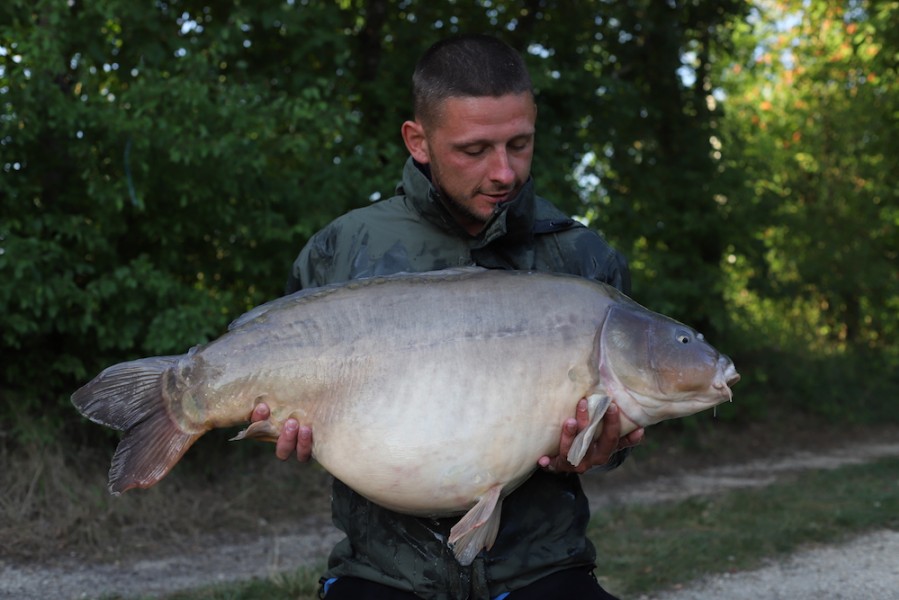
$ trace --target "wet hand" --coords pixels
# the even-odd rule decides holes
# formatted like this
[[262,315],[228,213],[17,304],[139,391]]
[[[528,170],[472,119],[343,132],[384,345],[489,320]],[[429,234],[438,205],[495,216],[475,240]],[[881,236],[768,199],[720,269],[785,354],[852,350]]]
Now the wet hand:
[[542,456],[538,461],[539,466],[551,472],[570,473],[583,473],[594,467],[607,464],[614,453],[619,450],[639,444],[644,436],[644,429],[640,428],[623,437],[620,434],[621,426],[619,408],[612,402],[602,419],[602,428],[599,436],[590,446],[583,460],[577,465],[571,465],[566,458],[577,434],[588,426],[590,421],[586,399],[581,399],[578,403],[575,418],[570,418],[563,424],[558,456]]
[[[275,453],[277,458],[285,460],[295,453],[297,460],[301,462],[306,462],[311,458],[312,450],[312,428],[307,426],[300,426],[296,419],[289,418],[284,424],[277,440]],[[271,414],[269,407],[264,403],[258,403],[251,414],[251,422],[267,420]]]

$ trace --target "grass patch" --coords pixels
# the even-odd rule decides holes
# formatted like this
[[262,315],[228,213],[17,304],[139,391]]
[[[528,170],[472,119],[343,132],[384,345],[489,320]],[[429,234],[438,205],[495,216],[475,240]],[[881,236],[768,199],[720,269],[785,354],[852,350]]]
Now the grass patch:
[[878,528],[899,528],[899,459],[886,459],[869,464],[801,474],[793,480],[758,489],[736,491],[716,496],[650,506],[621,507],[604,511],[593,517],[588,531],[598,550],[600,582],[611,592],[624,598],[685,583],[704,574],[747,570],[761,566],[764,560],[794,552],[806,545],[837,542],[851,535]]
[[318,600],[319,578],[326,567],[322,566],[315,568],[302,568],[292,572],[278,575],[268,579],[255,579],[244,582],[222,584],[201,589],[182,592],[167,596],[164,600],[314,600]]

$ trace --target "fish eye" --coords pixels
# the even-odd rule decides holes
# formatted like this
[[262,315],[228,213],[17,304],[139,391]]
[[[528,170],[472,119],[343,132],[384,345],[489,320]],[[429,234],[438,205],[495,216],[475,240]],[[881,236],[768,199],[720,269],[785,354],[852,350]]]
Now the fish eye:
[[691,340],[689,335],[683,332],[680,332],[676,334],[676,340],[682,344],[688,344]]

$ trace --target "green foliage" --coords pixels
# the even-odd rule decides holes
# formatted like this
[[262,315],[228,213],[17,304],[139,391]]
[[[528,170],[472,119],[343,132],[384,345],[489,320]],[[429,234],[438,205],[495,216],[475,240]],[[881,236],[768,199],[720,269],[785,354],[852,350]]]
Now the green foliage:
[[743,16],[744,3],[664,3],[647,1],[618,3],[604,21],[603,43],[588,67],[601,75],[594,90],[598,109],[580,135],[591,141],[587,173],[594,173],[601,185],[587,199],[591,218],[629,257],[634,275],[634,296],[654,309],[671,315],[712,334],[724,328],[727,320],[726,307],[722,301],[719,263],[723,250],[728,213],[718,200],[731,184],[731,175],[722,172],[716,146],[721,111],[712,98],[711,66],[729,42],[729,28]]
[[[233,316],[280,293],[291,257],[310,233],[350,205],[360,190],[345,173],[358,169],[362,159],[341,145],[353,136],[358,120],[345,106],[344,94],[326,76],[340,65],[311,64],[310,54],[341,58],[326,51],[344,37],[338,22],[329,29],[313,10],[293,11],[279,2],[247,9],[236,5],[133,5],[125,2],[32,4],[18,1],[6,5],[1,22],[3,178],[0,182],[0,277],[3,389],[21,422],[40,414],[61,414],[53,407],[104,365],[136,356],[183,352],[192,345],[220,335]],[[319,36],[307,38],[312,22]],[[260,45],[274,54],[257,54]]]
[[[758,123],[786,168],[778,169],[752,167],[753,185],[764,190],[759,200],[768,206],[773,218],[757,234],[757,248],[763,252],[768,282],[762,289],[771,297],[793,296],[808,303],[805,313],[812,313],[818,339],[839,349],[858,346],[885,348],[896,333],[895,310],[899,285],[896,274],[897,240],[895,169],[897,112],[896,99],[896,46],[886,47],[884,38],[898,13],[870,15],[864,5],[853,11],[819,6],[804,13],[796,28],[795,59],[787,65],[763,55],[756,74],[769,80],[774,72],[780,83],[759,89],[771,99],[761,103]],[[756,135],[746,132],[749,144]],[[760,287],[756,280],[751,282],[752,289]],[[781,51],[774,44],[770,52]]]
[[892,24],[899,15],[896,3],[860,2],[846,4],[791,2],[758,2],[758,13],[736,33],[734,59],[720,74],[729,114],[723,129],[725,164],[742,171],[745,184],[730,191],[731,216],[743,226],[731,231],[722,267],[731,322],[745,354],[768,357],[759,373],[792,398],[794,405],[832,414],[887,415],[889,399],[897,393],[895,374],[899,361],[895,343],[899,297],[896,173],[897,169],[897,41]]

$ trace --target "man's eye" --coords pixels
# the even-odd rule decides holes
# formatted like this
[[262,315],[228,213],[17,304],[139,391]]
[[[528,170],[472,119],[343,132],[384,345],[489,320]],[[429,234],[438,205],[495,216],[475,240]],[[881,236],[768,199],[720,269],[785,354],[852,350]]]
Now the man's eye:
[[480,156],[484,152],[483,148],[467,148],[463,149],[463,153],[469,156],[473,157]]

